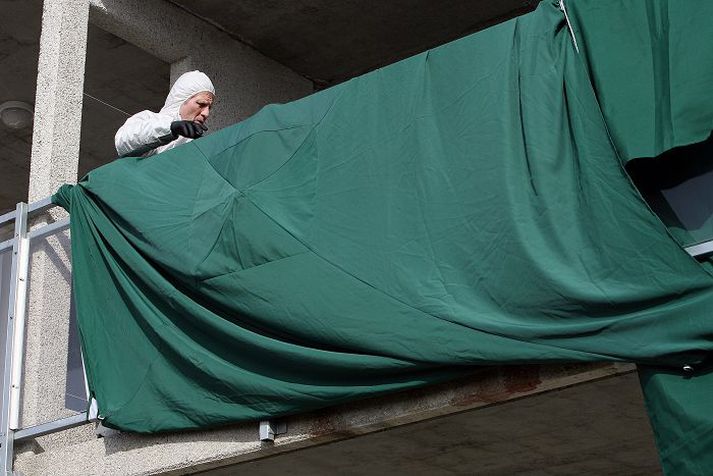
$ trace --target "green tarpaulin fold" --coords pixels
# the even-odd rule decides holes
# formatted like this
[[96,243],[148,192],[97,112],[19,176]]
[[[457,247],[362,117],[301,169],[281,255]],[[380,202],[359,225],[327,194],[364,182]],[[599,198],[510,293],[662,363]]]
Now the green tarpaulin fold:
[[[703,186],[682,190],[689,200],[707,201],[696,205],[695,227],[686,229],[662,196],[662,189],[710,170],[712,145],[709,139],[706,144],[682,147],[704,142],[713,132],[713,22],[713,2],[678,0],[653,1],[579,0],[567,2],[576,35],[611,137],[623,161],[657,157],[661,164],[638,163],[634,172],[643,179],[644,193],[664,216],[672,234],[681,244],[691,244],[704,238],[711,239],[710,194],[702,195]],[[702,475],[713,472],[713,366],[696,366],[691,376],[657,367],[639,367],[640,376],[663,467],[667,475]],[[712,337],[706,329],[702,333]]]
[[702,141],[708,137],[713,129],[713,95],[711,91],[711,79],[713,75],[713,56],[710,49],[713,44],[713,1],[671,0],[569,0],[566,4],[578,39],[583,59],[587,65],[595,92],[614,143],[624,161],[640,158],[658,156],[669,149]]
[[[90,387],[107,426],[141,432],[196,428],[294,413],[452,378],[483,364],[579,361],[629,361],[661,367],[677,376],[684,364],[698,367],[712,351],[713,277],[683,250],[630,184],[616,150],[659,151],[659,146],[630,146],[616,135],[627,136],[623,124],[611,142],[606,125],[618,123],[603,117],[595,91],[617,89],[603,81],[594,90],[592,78],[600,59],[590,48],[585,56],[576,54],[561,11],[551,2],[543,2],[537,11],[289,104],[267,107],[248,120],[150,159],[125,158],[90,172],[77,186],[63,186],[53,199],[71,212],[73,275],[78,319]],[[579,35],[587,19],[569,1]]]

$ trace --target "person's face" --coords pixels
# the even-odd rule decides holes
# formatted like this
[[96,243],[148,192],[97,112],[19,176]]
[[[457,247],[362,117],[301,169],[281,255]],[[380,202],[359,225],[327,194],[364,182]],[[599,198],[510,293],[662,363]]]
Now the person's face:
[[201,92],[194,95],[182,104],[179,110],[179,114],[182,120],[189,120],[203,124],[210,114],[210,110],[214,101],[214,95],[209,92]]

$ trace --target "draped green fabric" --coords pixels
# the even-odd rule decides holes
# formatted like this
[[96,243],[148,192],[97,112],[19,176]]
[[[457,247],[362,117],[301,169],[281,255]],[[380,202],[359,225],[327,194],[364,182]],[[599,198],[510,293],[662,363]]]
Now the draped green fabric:
[[[641,180],[643,194],[660,214],[673,236],[683,245],[713,239],[713,196],[710,192],[713,162],[713,142],[709,139],[713,126],[713,2],[680,0],[625,1],[618,0],[576,0],[567,3],[575,32],[609,131],[622,160],[628,164],[632,173]],[[663,467],[667,474],[707,475],[713,471],[713,369],[709,363],[689,375],[656,367],[639,367],[640,376]],[[681,201],[689,201],[687,221],[676,214],[672,206]]]
[[713,44],[713,1],[669,0],[570,0],[566,3],[578,40],[583,59],[587,64],[593,85],[614,143],[625,161],[645,157],[655,157],[672,148],[702,141],[708,137],[713,129],[713,95],[711,91],[711,79],[713,75],[713,56],[710,49]]
[[[246,121],[152,158],[125,158],[90,172],[77,186],[62,186],[53,200],[70,211],[75,297],[90,389],[108,426],[142,432],[195,428],[288,414],[448,379],[485,364],[579,361],[629,361],[655,366],[677,376],[684,364],[698,367],[713,350],[713,277],[681,248],[631,185],[616,150],[659,150],[610,139],[591,80],[591,71],[599,62],[591,49],[585,57],[576,53],[561,11],[547,0],[536,11],[289,104],[269,106]],[[616,90],[602,79],[601,90]]]

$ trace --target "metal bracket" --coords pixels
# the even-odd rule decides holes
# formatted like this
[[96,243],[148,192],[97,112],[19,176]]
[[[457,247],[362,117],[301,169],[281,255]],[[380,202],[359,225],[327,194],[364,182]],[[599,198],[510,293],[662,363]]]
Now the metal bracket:
[[259,428],[259,437],[260,441],[274,441],[275,436],[287,433],[287,426],[286,422],[282,421],[270,420],[264,420],[260,421]]
[[95,434],[98,438],[102,438],[115,436],[121,433],[119,430],[112,429],[107,427],[102,424],[101,420],[97,420],[97,424],[95,428]]
[[702,257],[713,253],[713,240],[707,241],[686,247],[685,250],[690,256],[695,257]]
[[80,426],[92,421],[86,411],[72,416],[26,428],[16,430],[14,433],[14,441],[20,441],[41,436],[48,434],[57,432]]

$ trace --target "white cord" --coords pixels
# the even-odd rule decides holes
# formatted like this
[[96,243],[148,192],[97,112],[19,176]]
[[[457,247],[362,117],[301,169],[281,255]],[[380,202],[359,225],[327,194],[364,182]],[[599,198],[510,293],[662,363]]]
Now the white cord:
[[119,112],[120,112],[128,117],[131,117],[131,114],[127,113],[127,112],[120,109],[89,94],[85,92],[84,95],[99,102],[100,103],[113,109]]
[[574,33],[570,20],[567,13],[565,5],[564,0],[559,0],[559,6],[563,13],[569,30],[572,38],[575,49],[578,53],[580,52],[578,46],[577,40]]

